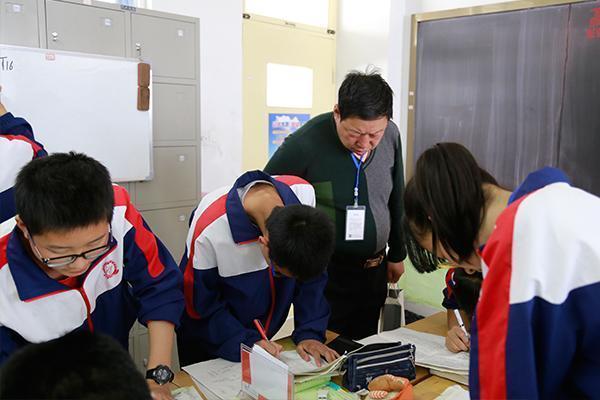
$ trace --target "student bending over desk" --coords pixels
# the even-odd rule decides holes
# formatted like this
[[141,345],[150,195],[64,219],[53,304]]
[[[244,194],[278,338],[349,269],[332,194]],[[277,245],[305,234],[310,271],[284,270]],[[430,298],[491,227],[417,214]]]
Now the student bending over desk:
[[277,355],[281,349],[279,345],[263,339],[252,321],[259,318],[266,331],[266,336],[271,337],[282,327],[293,302],[295,327],[292,338],[300,355],[306,360],[311,353],[319,364],[321,355],[331,362],[339,355],[323,344],[329,316],[329,307],[323,293],[327,279],[325,271],[333,250],[334,237],[333,226],[327,215],[315,208],[314,188],[303,179],[293,176],[272,177],[262,171],[250,171],[239,177],[232,187],[215,190],[204,197],[192,217],[184,255],[180,267],[184,275],[184,289],[186,308],[177,336],[180,362],[185,365],[217,357],[239,362],[241,342],[251,347],[256,343],[272,354]]
[[499,186],[493,177],[479,166],[470,152],[464,146],[454,143],[439,143],[426,151],[418,158],[414,176],[407,185],[405,194],[406,226],[409,234],[408,253],[415,267],[421,272],[435,270],[441,262],[451,262],[457,267],[481,270],[484,276],[481,293],[472,327],[470,362],[470,393],[473,398],[542,398],[600,398],[600,388],[600,251],[600,199],[570,185],[565,174],[555,168],[545,168],[534,172],[512,193]]

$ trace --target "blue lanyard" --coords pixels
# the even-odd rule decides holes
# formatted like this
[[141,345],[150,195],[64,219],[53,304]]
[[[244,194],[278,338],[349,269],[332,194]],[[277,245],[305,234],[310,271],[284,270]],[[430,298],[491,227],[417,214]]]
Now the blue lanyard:
[[350,152],[351,157],[353,162],[357,169],[356,174],[354,190],[353,195],[354,193],[354,206],[358,206],[359,186],[360,169],[364,158],[367,153],[366,152],[362,155],[360,159],[353,154],[355,153]]

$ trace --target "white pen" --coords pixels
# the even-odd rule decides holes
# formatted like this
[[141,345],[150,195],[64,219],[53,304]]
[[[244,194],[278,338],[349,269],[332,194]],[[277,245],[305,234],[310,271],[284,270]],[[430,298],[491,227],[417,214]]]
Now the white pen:
[[465,334],[468,339],[469,337],[469,336],[468,332],[467,332],[463,321],[460,313],[458,309],[453,309],[453,311],[460,327],[463,331]]

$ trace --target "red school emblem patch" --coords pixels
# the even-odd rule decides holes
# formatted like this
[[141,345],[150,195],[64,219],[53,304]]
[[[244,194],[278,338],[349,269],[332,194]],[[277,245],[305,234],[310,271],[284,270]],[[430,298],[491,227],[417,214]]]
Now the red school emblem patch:
[[113,261],[108,261],[104,263],[102,267],[105,278],[108,279],[116,275],[119,271],[117,266],[115,262]]

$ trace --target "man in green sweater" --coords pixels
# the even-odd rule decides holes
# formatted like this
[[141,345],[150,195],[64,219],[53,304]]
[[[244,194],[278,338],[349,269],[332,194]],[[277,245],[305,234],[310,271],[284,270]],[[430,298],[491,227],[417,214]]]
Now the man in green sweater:
[[338,102],[332,112],[316,116],[287,138],[265,167],[265,171],[271,174],[289,174],[302,177],[314,186],[318,207],[324,210],[336,224],[336,247],[328,269],[329,279],[325,294],[331,306],[331,315],[328,328],[349,338],[359,339],[376,333],[380,310],[386,298],[387,282],[397,282],[404,270],[403,261],[406,253],[401,225],[403,211],[402,198],[404,186],[402,152],[398,127],[391,120],[393,91],[378,73],[350,72],[339,89]]

